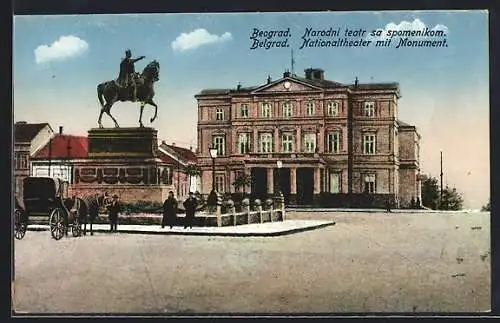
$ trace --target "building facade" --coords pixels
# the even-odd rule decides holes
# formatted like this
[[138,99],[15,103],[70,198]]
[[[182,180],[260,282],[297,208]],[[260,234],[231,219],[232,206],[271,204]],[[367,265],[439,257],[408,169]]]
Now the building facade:
[[59,178],[71,184],[75,183],[75,165],[88,158],[88,144],[87,137],[71,135],[63,133],[63,128],[59,126],[59,132],[52,137],[39,151],[32,156],[31,161],[31,169],[30,176],[39,177],[48,177]]
[[31,172],[31,158],[53,137],[53,131],[48,123],[29,123],[22,121],[15,123],[14,128],[14,184],[14,193],[16,197],[19,197],[22,192],[23,187],[22,185],[24,178],[30,176]]
[[215,186],[218,192],[235,193],[234,181],[242,174],[250,175],[252,183],[248,190],[254,197],[265,198],[279,190],[283,193],[288,204],[348,207],[385,205],[389,200],[394,206],[408,206],[412,198],[420,201],[419,152],[419,135],[416,128],[398,120],[399,85],[395,83],[377,83],[361,84],[356,80],[354,84],[343,84],[325,79],[323,69],[305,69],[305,78],[285,71],[282,78],[272,82],[269,76],[264,84],[251,87],[238,86],[233,89],[205,89],[195,96],[198,102],[198,163],[201,169],[201,185],[203,193],[208,193],[212,187],[212,161],[209,151],[210,146],[216,148],[218,152],[215,162]]
[[196,155],[192,150],[192,146],[188,149],[178,146],[174,143],[168,144],[164,140],[159,146],[159,151],[172,159],[171,166],[173,177],[172,184],[174,188],[174,193],[179,199],[183,199],[187,198],[189,192],[196,192],[201,190],[199,176],[196,172],[190,173],[189,169],[197,169],[196,164],[197,164]]

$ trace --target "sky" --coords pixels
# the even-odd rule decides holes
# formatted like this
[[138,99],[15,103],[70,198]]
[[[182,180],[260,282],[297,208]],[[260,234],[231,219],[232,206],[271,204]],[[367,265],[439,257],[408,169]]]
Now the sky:
[[[197,102],[193,95],[206,88],[231,88],[264,84],[268,75],[274,80],[279,79],[285,70],[291,68],[291,48],[294,52],[294,72],[302,77],[305,67],[324,68],[326,79],[351,84],[357,76],[360,83],[381,82],[398,82],[402,96],[399,102],[399,119],[416,126],[421,136],[421,173],[439,177],[441,150],[443,154],[444,182],[463,193],[466,208],[480,208],[490,197],[489,135],[489,78],[488,13],[484,11],[382,11],[369,12],[158,14],[38,16],[14,16],[13,58],[14,121],[48,122],[56,132],[61,125],[68,134],[85,135],[90,128],[96,127],[100,108],[96,90],[97,84],[117,77],[125,49],[131,49],[133,57],[146,56],[144,60],[135,64],[139,72],[154,58],[160,62],[160,79],[155,85],[155,102],[159,105],[158,118],[153,124],[148,123],[154,108],[146,106],[143,117],[144,125],[158,128],[158,139],[186,147],[196,147]],[[389,47],[301,47],[306,28],[314,30],[340,29],[342,39],[346,30],[367,30],[361,39],[375,41],[377,36],[368,35],[373,30],[381,30],[383,39],[387,31],[420,30],[424,29],[444,31],[445,37],[416,39],[446,40],[447,47],[396,47],[401,38],[393,38]],[[251,37],[256,27],[260,31],[289,30],[288,47],[250,49],[252,45]],[[121,102],[115,104],[111,111],[121,126],[138,126],[139,104]],[[107,128],[113,126],[112,121],[105,115],[102,121]],[[284,37],[268,39],[283,41]]]

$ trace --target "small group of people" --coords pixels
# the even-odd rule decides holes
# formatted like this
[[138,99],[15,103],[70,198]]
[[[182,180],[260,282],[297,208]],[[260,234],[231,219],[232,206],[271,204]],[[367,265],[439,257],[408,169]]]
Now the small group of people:
[[[161,224],[161,227],[170,226],[170,228],[177,224],[177,213],[179,209],[177,200],[174,196],[173,191],[169,191],[168,196],[163,205],[163,216]],[[188,228],[192,228],[195,218],[195,213],[198,207],[198,202],[193,192],[189,192],[188,198],[183,202],[183,206],[185,210],[184,229]]]

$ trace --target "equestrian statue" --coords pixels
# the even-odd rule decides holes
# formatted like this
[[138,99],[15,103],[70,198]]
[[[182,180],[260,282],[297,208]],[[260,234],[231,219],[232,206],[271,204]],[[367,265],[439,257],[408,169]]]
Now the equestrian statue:
[[116,80],[108,81],[101,83],[97,86],[97,94],[101,105],[101,109],[98,121],[99,127],[103,129],[102,121],[102,117],[104,113],[110,116],[117,128],[120,126],[110,112],[112,105],[118,101],[140,102],[140,110],[139,125],[143,128],[142,117],[144,107],[147,103],[155,108],[154,116],[149,120],[152,122],[156,119],[158,106],[153,100],[154,94],[154,83],[159,80],[159,73],[160,67],[158,62],[154,60],[148,64],[140,74],[135,72],[134,64],[139,61],[145,58],[145,56],[141,56],[137,58],[133,59],[130,49],[125,51],[126,57],[121,62],[119,75]]

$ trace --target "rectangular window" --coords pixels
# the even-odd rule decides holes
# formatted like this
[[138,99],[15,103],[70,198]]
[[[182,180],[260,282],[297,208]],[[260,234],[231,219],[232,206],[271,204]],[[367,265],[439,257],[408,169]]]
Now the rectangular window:
[[30,168],[29,167],[29,155],[27,154],[23,154],[21,158],[21,168],[26,169]]
[[218,156],[224,156],[225,154],[225,136],[217,135],[218,136],[213,136],[213,147],[216,148],[218,152],[217,153]]
[[282,151],[285,152],[293,152],[294,142],[294,136],[291,134],[283,134],[282,139]]
[[331,101],[327,103],[327,112],[328,116],[338,116],[339,114],[339,106],[338,102],[334,101]]
[[221,108],[217,108],[216,111],[216,120],[224,120],[224,110]]
[[310,101],[306,103],[306,112],[307,116],[314,116],[315,112],[315,107],[314,102]]
[[305,134],[304,137],[304,144],[305,152],[310,153],[314,153],[316,149],[316,134],[312,133],[313,134]]
[[216,191],[220,193],[224,193],[225,192],[225,188],[224,185],[225,179],[224,175],[216,175],[215,178],[215,187]]
[[363,137],[363,144],[364,154],[375,154],[375,134],[365,134]]
[[272,113],[271,104],[269,103],[263,103],[262,108],[262,117],[267,118],[268,118],[272,117]]
[[238,137],[238,152],[241,154],[245,154],[249,152],[249,134],[247,133],[240,133]]
[[273,151],[272,148],[272,143],[273,145],[272,138],[272,134],[268,133],[262,133],[260,136],[260,151],[263,153],[269,153]]
[[328,152],[331,153],[339,153],[340,149],[340,133],[339,131],[335,131],[335,132],[328,133],[327,141],[328,145]]
[[15,153],[14,157],[14,161],[15,167],[16,170],[21,168],[21,157],[19,153]]
[[241,107],[240,112],[240,116],[243,118],[248,118],[248,105],[246,104],[242,104]]
[[288,102],[283,104],[283,117],[287,118],[292,117],[292,106],[290,102]]
[[363,192],[366,193],[371,194],[375,193],[375,174],[366,174],[364,177],[364,185]]
[[341,179],[340,173],[330,173],[329,184],[329,192],[332,193],[340,193],[341,191],[341,183],[340,179]]
[[367,117],[373,117],[375,114],[375,103],[373,102],[364,102],[364,110],[363,115]]

